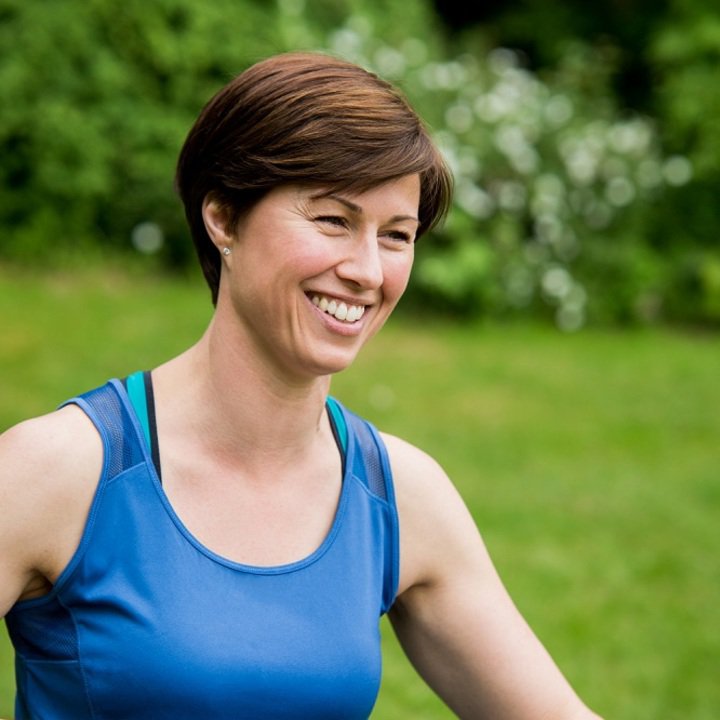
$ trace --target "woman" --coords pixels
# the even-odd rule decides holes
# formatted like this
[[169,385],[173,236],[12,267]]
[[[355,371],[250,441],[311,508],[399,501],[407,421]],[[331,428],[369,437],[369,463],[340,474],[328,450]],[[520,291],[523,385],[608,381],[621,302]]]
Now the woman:
[[395,89],[357,66],[318,54],[287,54],[260,62],[233,80],[206,106],[186,140],[178,165],[177,184],[216,310],[200,342],[154,371],[117,380],[8,431],[0,442],[0,490],[4,502],[0,538],[0,606],[17,652],[17,718],[366,718],[373,708],[380,676],[378,619],[385,611],[416,669],[461,718],[592,718],[506,596],[468,511],[434,460],[400,439],[379,433],[328,396],[331,375],[345,368],[390,315],[408,283],[416,239],[441,219],[450,202],[450,175],[420,121]]

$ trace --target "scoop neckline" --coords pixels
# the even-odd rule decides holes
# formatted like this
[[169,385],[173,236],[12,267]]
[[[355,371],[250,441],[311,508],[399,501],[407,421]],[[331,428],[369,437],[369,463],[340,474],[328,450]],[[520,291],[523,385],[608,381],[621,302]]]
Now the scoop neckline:
[[348,435],[344,456],[338,438],[336,424],[327,399],[324,404],[343,465],[341,481],[341,489],[332,523],[325,537],[318,547],[307,555],[297,560],[286,563],[271,565],[258,565],[234,560],[219,553],[207,546],[192,533],[175,510],[162,485],[152,458],[150,450],[145,441],[142,426],[123,382],[115,378],[112,382],[132,420],[136,440],[140,443],[145,464],[153,487],[167,514],[185,539],[199,552],[218,564],[242,572],[263,575],[285,574],[298,571],[316,562],[330,549],[340,530],[347,506],[355,446]]

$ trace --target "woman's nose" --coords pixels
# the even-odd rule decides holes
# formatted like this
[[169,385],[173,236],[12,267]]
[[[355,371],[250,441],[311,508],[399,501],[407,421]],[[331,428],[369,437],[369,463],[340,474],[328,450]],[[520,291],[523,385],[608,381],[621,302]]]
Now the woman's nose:
[[364,232],[358,234],[348,246],[348,252],[336,267],[336,271],[339,277],[365,289],[377,289],[383,284],[383,270],[379,246],[376,233]]

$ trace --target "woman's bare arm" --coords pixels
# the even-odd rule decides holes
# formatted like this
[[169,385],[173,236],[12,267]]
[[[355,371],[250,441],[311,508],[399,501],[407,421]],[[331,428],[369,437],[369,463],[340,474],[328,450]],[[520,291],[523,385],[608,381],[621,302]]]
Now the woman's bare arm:
[[465,505],[441,468],[423,452],[395,438],[386,437],[395,479],[401,530],[401,577],[398,597],[390,613],[391,622],[406,653],[421,675],[459,717],[523,720],[589,720],[598,718],[578,697],[543,646],[519,613],[500,580],[474,522]]

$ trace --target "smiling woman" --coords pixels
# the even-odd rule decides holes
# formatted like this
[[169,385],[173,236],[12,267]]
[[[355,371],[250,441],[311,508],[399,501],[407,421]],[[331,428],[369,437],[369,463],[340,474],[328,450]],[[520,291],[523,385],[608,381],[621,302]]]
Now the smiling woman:
[[513,606],[497,576],[472,519],[444,472],[422,451],[377,430],[329,396],[331,374],[349,367],[361,347],[379,330],[403,294],[411,271],[415,239],[441,219],[450,202],[451,176],[418,117],[394,88],[362,68],[324,55],[291,54],[268,59],[246,70],[218,93],[202,111],[179,156],[177,184],[216,312],[195,345],[151,371],[136,372],[72,399],[58,411],[24,422],[0,437],[0,490],[5,510],[0,528],[0,605],[17,655],[17,720],[42,716],[65,720],[142,718],[361,719],[371,714],[380,681],[379,618],[387,612],[407,653],[422,675],[455,712],[465,718],[592,718]]

